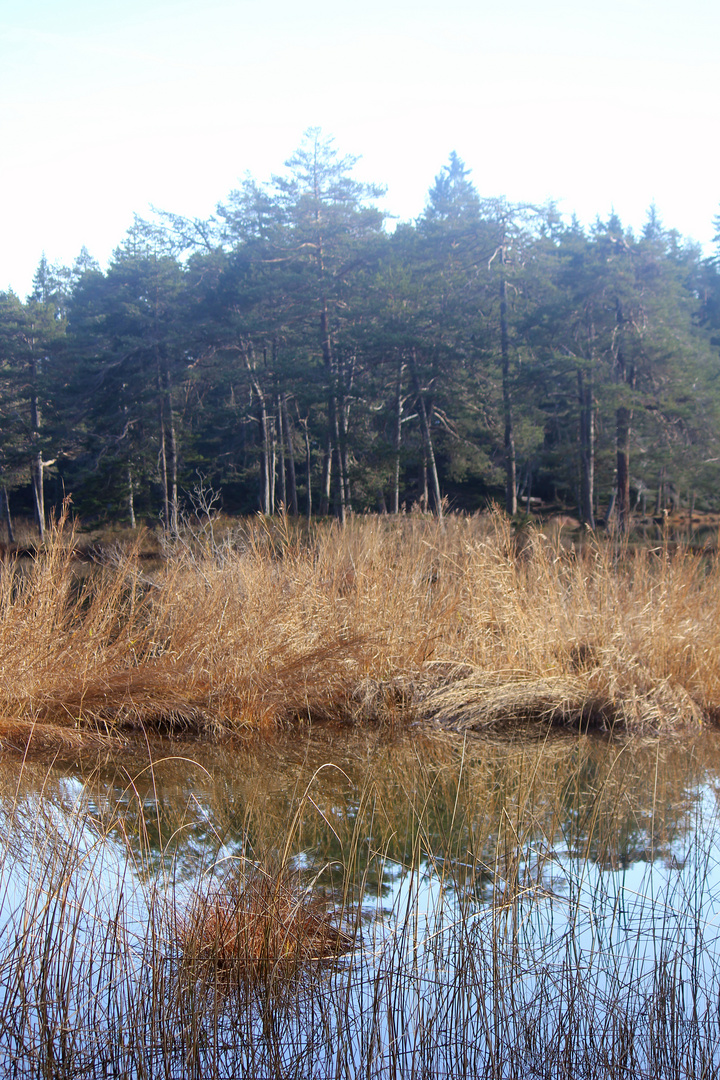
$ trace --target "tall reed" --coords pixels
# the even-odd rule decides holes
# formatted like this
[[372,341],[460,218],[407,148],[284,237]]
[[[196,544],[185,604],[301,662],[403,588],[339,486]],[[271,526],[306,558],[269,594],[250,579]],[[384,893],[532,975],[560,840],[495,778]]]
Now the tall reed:
[[695,727],[720,715],[720,579],[716,559],[670,545],[618,553],[617,546],[589,538],[577,551],[530,528],[519,536],[500,514],[433,521],[420,517],[352,519],[344,530],[330,523],[306,532],[286,521],[250,520],[218,544],[210,534],[178,541],[155,570],[143,569],[137,547],[112,551],[91,574],[78,575],[74,536],[62,521],[33,560],[3,562],[0,571],[0,739],[5,746],[78,745],[92,733],[97,741],[135,729],[244,733],[317,719],[406,721],[419,718],[460,730],[528,720],[569,726],[644,731]]
[[[2,868],[0,955],[0,1069],[15,1077],[231,1077],[382,1078],[453,1075],[606,1078],[715,1076],[718,1060],[717,810],[697,787],[683,803],[688,839],[669,844],[659,838],[672,824],[677,792],[660,767],[660,746],[641,748],[637,763],[628,747],[564,743],[477,752],[468,741],[420,754],[417,741],[379,749],[392,769],[373,760],[359,789],[336,771],[327,789],[317,768],[277,821],[274,847],[279,863],[310,891],[293,890],[291,908],[320,901],[321,864],[308,840],[333,827],[342,863],[331,913],[347,939],[322,962],[300,949],[292,966],[273,946],[260,965],[226,950],[226,928],[214,928],[206,948],[194,936],[205,897],[228,894],[228,866],[235,866],[238,899],[262,868],[261,847],[249,839],[272,800],[246,807],[244,853],[216,859],[228,845],[217,814],[218,848],[199,853],[194,875],[178,875],[175,851],[194,808],[188,803],[168,840],[162,840],[156,798],[163,762],[128,783],[113,804],[101,805],[100,793],[48,773],[3,801],[0,817]],[[649,861],[617,864],[629,845],[622,831],[635,820]],[[633,788],[654,758],[656,768],[642,794]],[[346,784],[347,814],[338,815],[338,784]]]

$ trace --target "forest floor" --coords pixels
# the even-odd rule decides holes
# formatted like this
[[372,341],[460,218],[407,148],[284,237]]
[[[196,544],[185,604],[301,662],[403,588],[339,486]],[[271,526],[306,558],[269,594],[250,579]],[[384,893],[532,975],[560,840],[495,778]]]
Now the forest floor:
[[720,718],[720,575],[717,560],[718,517],[684,515],[640,522],[626,541],[581,530],[571,518],[512,522],[499,513],[431,519],[421,515],[352,518],[344,530],[334,523],[299,525],[286,518],[191,522],[174,542],[148,531],[79,535],[63,519],[28,557],[7,552],[0,566],[0,746],[9,752],[68,752],[119,747],[151,734],[249,738],[290,726],[317,722],[418,724],[469,732],[511,725],[559,726],[615,732],[680,732]]

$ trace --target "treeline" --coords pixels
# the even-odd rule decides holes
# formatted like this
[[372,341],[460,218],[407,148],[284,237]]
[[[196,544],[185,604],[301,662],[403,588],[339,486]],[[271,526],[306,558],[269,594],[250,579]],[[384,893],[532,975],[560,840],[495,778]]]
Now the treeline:
[[248,177],[207,222],[159,212],[152,221],[137,220],[103,272],[85,250],[71,269],[40,263],[29,299],[0,292],[0,478],[8,530],[12,507],[33,511],[41,533],[49,511],[68,492],[85,521],[160,519],[173,531],[185,508],[218,493],[226,511],[346,516],[351,511],[397,512],[414,504],[440,515],[445,507],[475,509],[497,500],[512,514],[540,499],[572,506],[589,526],[611,517],[623,528],[635,511],[652,512],[680,502],[717,507],[720,454],[720,266],[661,222],[652,207],[639,237],[613,216],[586,229],[564,223],[552,205],[539,207],[480,197],[461,160],[453,153],[431,186],[422,216],[389,232],[377,204],[383,189],[360,183],[353,175],[354,159],[339,156],[330,140],[311,130],[280,176],[262,184]]

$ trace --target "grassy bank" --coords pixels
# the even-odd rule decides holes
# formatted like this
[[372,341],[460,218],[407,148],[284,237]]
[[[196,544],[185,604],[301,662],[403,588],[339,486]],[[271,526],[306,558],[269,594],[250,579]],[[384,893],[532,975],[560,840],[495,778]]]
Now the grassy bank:
[[421,517],[354,519],[343,531],[331,523],[303,532],[282,521],[249,521],[218,542],[209,525],[178,541],[151,570],[135,546],[108,550],[90,573],[80,573],[70,527],[57,527],[33,560],[4,561],[0,569],[0,733],[3,747],[75,747],[144,730],[247,733],[310,720],[425,720],[460,730],[524,721],[639,731],[675,730],[720,717],[720,576],[716,558],[664,543],[630,552],[589,537],[578,551],[529,528],[518,534],[502,516],[431,520]]

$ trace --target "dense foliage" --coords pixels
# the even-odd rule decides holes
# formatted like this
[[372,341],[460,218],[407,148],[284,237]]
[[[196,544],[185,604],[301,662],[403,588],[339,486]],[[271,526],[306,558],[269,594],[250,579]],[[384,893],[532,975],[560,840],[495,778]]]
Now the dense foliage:
[[415,504],[441,514],[444,506],[475,509],[496,500],[510,512],[531,508],[536,497],[570,506],[590,525],[611,515],[623,526],[633,511],[717,504],[720,419],[720,263],[663,226],[652,207],[641,235],[635,237],[614,215],[587,230],[563,223],[555,209],[481,198],[457,154],[438,173],[418,221],[388,231],[377,203],[383,190],[356,181],[353,158],[342,157],[320,133],[311,129],[283,173],[263,185],[248,177],[207,222],[160,212],[152,223],[137,219],[104,273],[85,250],[70,270],[41,261],[29,299],[0,293],[0,478],[8,528],[11,504],[34,512],[41,532],[48,508],[69,492],[85,521],[158,519],[172,529],[191,500],[216,492],[226,510],[338,515],[369,509],[394,512]]

